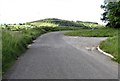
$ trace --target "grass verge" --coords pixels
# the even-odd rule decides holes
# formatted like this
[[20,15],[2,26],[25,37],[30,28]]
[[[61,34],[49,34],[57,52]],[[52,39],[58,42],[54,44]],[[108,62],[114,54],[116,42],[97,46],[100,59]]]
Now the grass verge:
[[118,37],[116,36],[112,37],[111,37],[106,40],[101,42],[100,44],[100,48],[104,51],[112,55],[113,57],[114,55],[114,59],[112,60],[118,61],[116,62],[120,63],[120,59],[118,55],[119,54],[118,49],[119,51],[118,44]]
[[43,33],[45,32],[40,29],[39,30],[37,29],[30,29],[22,31],[16,31],[4,30],[6,29],[2,30],[2,42],[3,40],[2,45],[2,49],[3,47],[2,52],[2,71],[3,73],[7,71],[7,70],[23,52],[27,49],[27,45],[32,42],[33,38],[34,39]]
[[77,30],[70,32],[65,33],[65,35],[70,36],[79,36],[92,37],[109,37],[116,36],[118,33],[116,29],[110,28],[101,28],[93,30],[91,29],[83,29]]

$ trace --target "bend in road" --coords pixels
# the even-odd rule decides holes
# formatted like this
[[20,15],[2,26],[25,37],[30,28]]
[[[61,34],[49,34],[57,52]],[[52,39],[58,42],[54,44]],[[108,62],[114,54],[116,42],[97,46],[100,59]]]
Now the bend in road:
[[43,35],[37,38],[32,45],[28,47],[30,48],[22,55],[8,72],[4,75],[4,79],[117,79],[118,77],[118,64],[110,60],[111,59],[101,54],[95,49],[92,50],[88,48],[94,47],[99,44],[100,41],[105,39],[103,38],[91,38],[79,37],[77,38],[67,37],[63,35],[63,32],[52,32]]

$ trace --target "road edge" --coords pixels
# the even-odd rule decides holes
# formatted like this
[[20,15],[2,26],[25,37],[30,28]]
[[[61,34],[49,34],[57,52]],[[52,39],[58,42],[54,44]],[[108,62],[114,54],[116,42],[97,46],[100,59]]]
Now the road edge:
[[100,48],[98,44],[97,49],[98,51],[103,54],[113,59],[115,59],[114,56],[113,56],[110,54],[105,52],[101,49]]

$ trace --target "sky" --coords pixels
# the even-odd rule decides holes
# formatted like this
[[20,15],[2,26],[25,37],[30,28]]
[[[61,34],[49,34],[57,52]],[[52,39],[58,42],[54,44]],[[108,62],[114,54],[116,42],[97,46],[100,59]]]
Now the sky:
[[103,11],[100,7],[102,3],[103,5],[104,0],[0,0],[0,23],[4,24],[5,23],[9,24],[20,23],[24,23],[26,22],[38,20],[48,18],[56,18],[68,20],[72,20],[76,21],[77,20],[84,21],[88,21],[97,22],[101,24],[103,24],[103,23],[100,19],[101,15],[103,12]]

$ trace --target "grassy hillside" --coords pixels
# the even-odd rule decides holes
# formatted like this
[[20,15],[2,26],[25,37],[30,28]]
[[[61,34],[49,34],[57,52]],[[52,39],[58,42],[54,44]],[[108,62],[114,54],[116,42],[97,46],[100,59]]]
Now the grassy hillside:
[[82,21],[76,21],[76,23],[86,26],[90,28],[102,28],[106,26],[101,25],[96,22],[92,22]]
[[64,20],[60,19],[53,18],[49,18],[47,19],[39,20],[31,22],[29,22],[33,25],[42,26],[46,26],[59,27],[57,26],[63,27],[67,27],[65,26],[70,27],[79,27],[83,28],[87,27],[83,25],[75,22],[75,21]]

